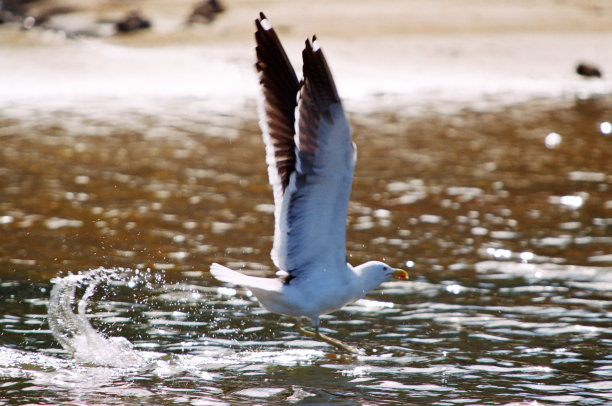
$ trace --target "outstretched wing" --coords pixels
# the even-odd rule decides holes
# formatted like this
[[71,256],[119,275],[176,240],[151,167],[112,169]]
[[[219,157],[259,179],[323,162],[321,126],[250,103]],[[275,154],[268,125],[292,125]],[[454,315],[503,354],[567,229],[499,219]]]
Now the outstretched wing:
[[269,166],[270,181],[275,188],[278,186],[282,193],[289,182],[289,176],[295,167],[294,136],[295,108],[297,104],[297,96],[299,89],[299,82],[286,54],[274,30],[262,12],[260,18],[256,20],[257,30],[255,34],[257,59],[256,68],[259,73],[263,100],[259,105],[260,111],[260,122],[266,145],[266,160]]
[[[280,234],[280,212],[284,192],[289,183],[289,178],[295,167],[295,146],[294,137],[295,109],[297,105],[297,97],[299,89],[299,82],[286,54],[274,30],[264,14],[260,12],[260,16],[255,22],[257,30],[255,34],[257,59],[256,68],[259,73],[261,96],[258,104],[260,120],[259,122],[266,148],[266,160],[268,167],[269,181],[273,188],[275,208],[275,239],[274,247],[278,246],[277,240]],[[276,254],[277,248],[272,249],[272,259],[277,267],[281,267]]]
[[303,53],[303,77],[296,117],[296,165],[285,193],[281,215],[281,235],[278,253],[284,264],[284,269],[296,276],[302,271],[315,269],[324,272],[328,269],[343,269],[346,265],[346,219],[356,157],[356,149],[351,139],[350,128],[327,63],[315,36],[311,44],[307,39]]
[[[258,68],[264,96],[263,115],[260,122],[264,135],[270,179],[275,193],[275,234],[272,258],[278,267],[296,277],[301,272],[316,269],[322,271],[344,267],[346,262],[345,236],[346,232],[346,218],[356,157],[356,149],[351,140],[350,128],[343,109],[329,68],[315,37],[312,42],[307,40],[303,54],[303,79],[299,86],[299,100],[296,107],[295,98],[298,88],[289,101],[295,75],[277,37],[265,17],[257,22]],[[286,126],[291,122],[291,130]]]

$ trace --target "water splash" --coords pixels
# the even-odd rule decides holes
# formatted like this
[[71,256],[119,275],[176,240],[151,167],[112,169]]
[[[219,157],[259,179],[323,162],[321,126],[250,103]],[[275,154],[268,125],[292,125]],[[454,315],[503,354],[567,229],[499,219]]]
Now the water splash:
[[[75,359],[81,362],[104,366],[123,367],[133,367],[144,366],[145,360],[133,348],[132,342],[123,337],[106,337],[101,333],[95,330],[89,321],[86,313],[89,302],[99,284],[122,281],[127,271],[121,268],[113,269],[97,268],[84,273],[70,275],[53,280],[54,286],[51,292],[48,308],[48,322],[52,333],[66,351],[72,353]],[[78,302],[76,314],[72,305],[77,301],[77,288],[84,288],[85,290]],[[133,285],[133,275],[127,285]]]
[[[167,343],[161,352],[137,350],[129,340],[123,337],[108,337],[92,326],[87,313],[97,289],[105,290],[109,287],[124,286],[129,289],[140,289],[144,287],[160,300],[173,306],[186,306],[208,300],[202,296],[218,289],[207,289],[188,284],[168,284],[157,274],[152,275],[136,270],[120,268],[97,268],[84,272],[54,279],[48,307],[48,321],[52,335],[77,362],[96,367],[102,366],[127,369],[160,376],[173,376],[185,373],[196,375],[201,379],[213,379],[207,369],[229,368],[246,363],[260,364],[262,368],[271,363],[283,365],[303,364],[322,357],[324,353],[320,350],[309,348],[313,344],[306,341],[292,340],[286,345],[296,348],[283,348],[281,352],[261,349],[279,345],[279,341],[270,341],[266,343],[249,341],[237,341],[233,338],[219,338],[204,336],[183,340],[177,343]],[[167,311],[151,310],[144,313],[148,319],[143,323],[154,328],[161,326],[183,327],[206,326],[207,322],[167,319]],[[141,343],[138,347],[157,348],[153,343]],[[187,348],[195,354],[174,354],[175,350],[183,353]],[[188,314],[182,312],[172,311],[172,316]],[[214,320],[208,327],[209,331],[216,324]],[[150,277],[156,278],[153,282],[149,282]],[[238,330],[228,329],[233,333]],[[179,334],[176,329],[173,334]]]

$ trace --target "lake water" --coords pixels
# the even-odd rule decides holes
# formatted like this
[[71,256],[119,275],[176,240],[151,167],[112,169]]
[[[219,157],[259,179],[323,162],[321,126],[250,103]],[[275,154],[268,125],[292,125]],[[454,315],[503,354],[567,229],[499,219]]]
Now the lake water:
[[0,405],[33,404],[165,404],[206,405],[229,404],[399,404],[476,405],[480,404],[605,405],[612,401],[612,100],[610,96],[571,100],[539,100],[482,111],[469,108],[408,114],[409,109],[350,114],[359,155],[348,220],[348,256],[352,264],[375,258],[408,270],[410,281],[385,283],[365,299],[321,319],[324,332],[363,350],[356,358],[294,333],[293,319],[264,311],[247,291],[221,285],[207,273],[213,260],[261,276],[275,275],[269,257],[273,227],[272,202],[254,104],[246,102],[233,113],[211,113],[200,100],[175,100],[154,111],[99,108],[109,101],[76,108],[39,109],[18,103],[0,114]]

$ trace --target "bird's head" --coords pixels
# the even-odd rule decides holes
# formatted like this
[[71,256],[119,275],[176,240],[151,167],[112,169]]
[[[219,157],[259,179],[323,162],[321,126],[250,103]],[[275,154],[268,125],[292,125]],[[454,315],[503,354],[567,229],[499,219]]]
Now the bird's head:
[[370,261],[356,267],[355,269],[360,275],[366,292],[377,287],[382,283],[392,279],[407,280],[408,276],[407,272],[401,269],[393,268],[383,262],[375,261]]

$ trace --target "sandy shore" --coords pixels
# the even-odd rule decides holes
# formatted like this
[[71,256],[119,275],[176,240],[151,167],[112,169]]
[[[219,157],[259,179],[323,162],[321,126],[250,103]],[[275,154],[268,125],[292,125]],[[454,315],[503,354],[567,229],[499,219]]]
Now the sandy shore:
[[118,20],[134,9],[152,21],[152,28],[141,35],[121,38],[127,43],[140,44],[178,43],[210,41],[214,42],[250,40],[253,31],[252,22],[259,11],[263,11],[275,22],[277,30],[285,35],[300,38],[315,32],[322,37],[335,37],[353,39],[368,37],[400,36],[417,34],[438,35],[452,35],[460,33],[487,34],[504,32],[529,33],[607,33],[612,32],[612,3],[607,0],[537,0],[525,1],[503,0],[434,0],[426,2],[415,0],[381,0],[374,2],[367,0],[306,0],[280,1],[224,0],[226,9],[213,23],[186,30],[185,23],[198,0],[136,0],[125,2],[94,0],[45,0],[31,4],[28,13],[34,16],[48,15],[50,10],[65,9],[71,12],[52,16],[48,26],[77,26],[76,20],[80,21],[81,27],[96,22]]
[[[338,0],[334,1],[225,1],[227,9],[210,25],[185,25],[194,0],[116,2],[64,0],[51,0],[35,4],[29,12],[40,16],[53,7],[70,8],[72,13],[55,16],[46,23],[46,29],[19,30],[12,24],[0,25],[0,45],[3,55],[0,59],[0,105],[79,105],[84,100],[141,100],[140,108],[154,100],[192,98],[211,101],[211,105],[225,105],[254,98],[257,87],[253,68],[252,22],[260,9],[264,9],[284,41],[291,58],[299,71],[299,57],[304,37],[317,32],[334,71],[341,94],[350,105],[357,106],[364,100],[374,100],[379,108],[402,106],[464,104],[484,106],[494,103],[510,103],[536,98],[569,98],[612,93],[612,3],[607,0],[536,0],[528,2],[475,0],[395,1]],[[66,32],[107,25],[136,9],[152,21],[152,29],[129,35],[66,38]],[[604,79],[586,80],[575,73],[575,65],[582,61],[594,63],[604,72]]]

